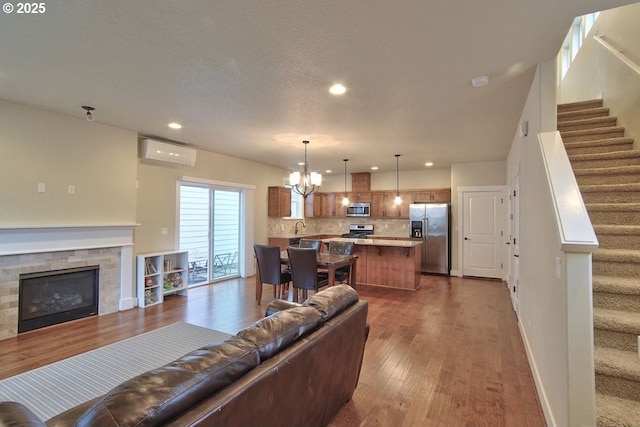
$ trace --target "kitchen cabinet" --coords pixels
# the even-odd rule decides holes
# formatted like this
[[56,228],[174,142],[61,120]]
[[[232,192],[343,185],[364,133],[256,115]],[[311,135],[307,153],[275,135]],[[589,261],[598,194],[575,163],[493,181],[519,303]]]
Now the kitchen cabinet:
[[446,203],[451,202],[451,188],[444,188],[442,189],[422,190],[413,192],[413,203],[445,202]]
[[413,197],[412,193],[402,192],[399,193],[402,200],[401,205],[396,205],[395,202],[396,192],[378,192],[376,193],[371,193],[371,217],[378,217],[401,218],[409,218],[409,205],[411,202]]
[[314,193],[309,195],[305,201],[305,217],[313,217],[317,218],[322,217],[330,217],[334,216],[336,195],[335,193]]
[[371,172],[365,172],[363,173],[351,173],[352,179],[352,192],[366,192],[370,191],[371,187]]
[[[371,218],[409,218],[409,207],[411,203],[425,203],[434,202],[449,203],[451,199],[451,191],[448,187],[443,189],[411,190],[400,191],[402,202],[399,206],[395,204],[396,191],[367,191],[346,193],[350,203],[365,202],[371,203]],[[342,202],[345,192],[320,193],[309,195],[305,201],[305,217],[328,218],[328,217],[341,218],[346,217],[346,210]]]
[[286,187],[268,187],[268,217],[291,217],[291,189]]

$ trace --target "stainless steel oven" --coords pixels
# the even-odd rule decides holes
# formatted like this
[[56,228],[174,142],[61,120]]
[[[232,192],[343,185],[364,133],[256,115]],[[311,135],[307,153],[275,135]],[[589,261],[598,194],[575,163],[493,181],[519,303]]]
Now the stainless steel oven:
[[370,217],[370,202],[360,202],[358,203],[351,203],[347,206],[346,211],[346,216],[353,217]]

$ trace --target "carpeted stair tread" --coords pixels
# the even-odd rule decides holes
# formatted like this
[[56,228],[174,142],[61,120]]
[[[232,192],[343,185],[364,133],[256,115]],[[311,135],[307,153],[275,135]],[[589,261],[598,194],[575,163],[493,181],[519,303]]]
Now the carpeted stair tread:
[[640,191],[640,183],[625,183],[621,184],[589,184],[580,186],[581,193],[602,192],[612,193],[615,192],[636,192]]
[[561,135],[563,139],[570,139],[578,137],[585,137],[605,135],[612,134],[612,133],[619,134],[624,134],[625,128],[621,126],[608,126],[606,127],[602,127],[591,129],[578,130],[560,131]]
[[558,112],[557,119],[558,124],[583,118],[601,117],[609,115],[609,108],[605,107],[596,107],[582,110],[570,111],[559,113]]
[[568,156],[571,161],[575,160],[580,161],[594,161],[610,159],[620,159],[635,158],[640,157],[640,150],[625,150],[623,151],[618,151],[607,153],[578,154],[568,155]]
[[640,426],[640,402],[619,398],[598,393],[596,396],[596,403],[598,415],[597,425],[603,427],[635,427]]
[[640,250],[612,249],[608,249],[598,248],[592,255],[594,261],[607,262],[617,262],[636,263],[640,263]]
[[602,107],[603,103],[603,99],[593,99],[589,100],[579,101],[574,102],[559,104],[557,106],[557,113],[560,114],[568,112],[588,109]]
[[557,128],[561,133],[569,131],[592,129],[603,127],[612,127],[617,125],[617,117],[605,116],[603,117],[577,118],[573,120],[559,121],[557,123]]
[[577,178],[579,176],[602,175],[612,175],[632,173],[638,173],[640,178],[640,165],[625,165],[627,166],[622,166],[599,168],[579,168],[574,170],[574,174]]
[[621,203],[617,204],[603,203],[589,203],[585,205],[587,211],[600,212],[640,212],[640,203]]
[[593,225],[594,230],[596,234],[600,233],[614,235],[619,235],[640,236],[640,226],[636,225],[607,225],[601,224],[599,225]]
[[634,278],[628,278],[594,275],[592,279],[594,292],[603,292],[627,295],[633,295],[640,296],[640,279]]
[[[612,310],[601,308],[593,308],[594,327],[599,329],[622,332],[636,335],[640,334],[640,313],[631,313],[624,311]],[[640,371],[640,358],[638,358],[638,368]],[[622,352],[626,354],[631,352]],[[633,355],[637,357],[637,353]],[[640,381],[640,376],[638,380]]]
[[601,147],[616,146],[624,144],[631,145],[631,150],[634,140],[633,138],[625,137],[614,137],[612,138],[607,138],[595,140],[583,141],[565,142],[564,145],[567,150],[574,149],[579,149],[595,147]]
[[633,381],[640,381],[640,359],[636,353],[632,352],[600,347],[595,347],[594,352],[595,369],[597,374],[605,375],[613,377],[621,377]]

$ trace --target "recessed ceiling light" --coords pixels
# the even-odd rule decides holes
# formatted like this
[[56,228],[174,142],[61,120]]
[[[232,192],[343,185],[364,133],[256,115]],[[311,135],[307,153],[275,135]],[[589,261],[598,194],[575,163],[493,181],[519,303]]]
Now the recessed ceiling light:
[[174,122],[170,123],[169,122],[168,126],[173,129],[181,129],[182,127],[182,125],[178,123]]
[[378,167],[376,166],[374,166],[370,168],[373,170],[378,170]]
[[430,167],[434,165],[434,163],[432,162],[427,162],[426,161],[425,166]]
[[324,173],[332,173],[332,170],[328,169],[324,171],[326,172]]
[[489,77],[487,76],[477,76],[472,79],[472,85],[475,87],[481,87],[487,85],[489,81]]
[[345,93],[346,92],[346,88],[344,85],[337,83],[339,84],[334,84],[334,85],[330,87],[329,92],[334,95],[341,95]]

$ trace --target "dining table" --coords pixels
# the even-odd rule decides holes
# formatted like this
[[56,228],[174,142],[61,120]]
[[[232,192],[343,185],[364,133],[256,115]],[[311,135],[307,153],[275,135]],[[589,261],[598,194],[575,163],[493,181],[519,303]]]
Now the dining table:
[[[356,290],[356,280],[355,282],[356,275],[357,255],[341,255],[322,252],[317,252],[317,264],[319,269],[328,270],[328,286],[335,286],[335,274],[337,269],[346,266],[350,266],[350,274],[347,283]],[[284,263],[288,263],[288,254],[286,250],[280,252],[281,262]]]

